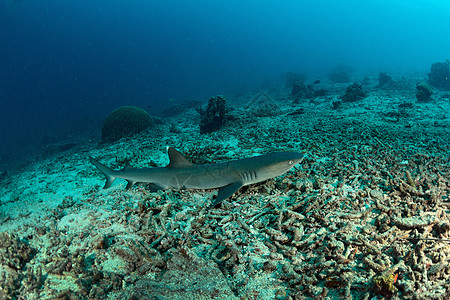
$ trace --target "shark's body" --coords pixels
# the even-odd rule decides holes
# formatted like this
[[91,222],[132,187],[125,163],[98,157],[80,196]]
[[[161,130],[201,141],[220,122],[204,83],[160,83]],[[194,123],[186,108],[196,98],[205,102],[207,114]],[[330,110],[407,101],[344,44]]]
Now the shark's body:
[[212,189],[219,188],[218,196],[212,204],[211,208],[234,194],[239,188],[243,186],[260,182],[280,175],[284,173],[300,162],[303,157],[302,153],[292,152],[279,152],[243,159],[223,163],[199,165],[191,163],[174,148],[169,147],[168,152],[170,163],[166,167],[144,168],[139,169],[131,167],[128,163],[122,170],[113,170],[90,157],[90,161],[104,174],[107,179],[104,188],[108,188],[116,178],[120,178],[125,179],[128,183],[126,188],[131,188],[135,182],[142,182],[151,183],[155,189],[179,188],[194,189]]

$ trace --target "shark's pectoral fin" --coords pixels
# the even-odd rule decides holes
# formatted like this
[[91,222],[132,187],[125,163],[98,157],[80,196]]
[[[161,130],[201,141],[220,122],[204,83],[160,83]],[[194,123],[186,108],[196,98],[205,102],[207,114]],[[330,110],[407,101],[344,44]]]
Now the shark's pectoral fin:
[[164,190],[167,188],[165,187],[154,183],[150,183],[149,182],[148,187],[151,192],[155,192],[160,190]]
[[219,189],[217,197],[210,206],[209,208],[213,208],[214,207],[221,202],[226,199],[233,195],[237,190],[243,186],[242,182],[235,182],[225,186],[224,186]]
[[126,188],[127,190],[131,189],[131,187],[136,183],[134,181],[128,180],[127,179],[127,184]]

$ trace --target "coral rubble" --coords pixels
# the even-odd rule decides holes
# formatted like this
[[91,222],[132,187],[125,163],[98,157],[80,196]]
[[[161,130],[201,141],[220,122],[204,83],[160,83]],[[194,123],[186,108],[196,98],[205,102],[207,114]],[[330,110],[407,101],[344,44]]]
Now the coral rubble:
[[[330,92],[330,97],[302,102],[301,107],[292,107],[291,87],[234,98],[230,105],[237,121],[207,135],[199,133],[196,109],[188,109],[164,122],[151,139],[143,132],[111,144],[88,143],[83,151],[71,151],[62,155],[54,153],[15,176],[8,175],[8,183],[0,186],[0,299],[226,299],[447,299],[450,294],[450,220],[449,216],[450,202],[450,120],[441,112],[450,110],[450,103],[446,97],[435,97],[433,104],[424,105],[413,102],[417,78],[412,78],[393,89],[380,89],[374,82],[364,87],[371,91],[364,101],[347,103],[337,100],[343,85],[320,84]],[[86,159],[89,154],[117,166],[128,157],[138,167],[167,165],[165,149],[167,145],[176,146],[194,163],[208,163],[231,160],[276,151],[303,151],[306,157],[299,166],[282,176],[242,188],[238,195],[224,201],[222,207],[208,210],[206,206],[217,190],[174,190],[154,191],[145,184],[138,184],[130,190],[123,190],[124,182],[118,179],[109,190],[101,190],[102,180]],[[257,108],[273,102],[277,105],[277,115]],[[214,99],[211,107],[224,104],[224,98]]]
[[[36,288],[40,288],[41,283],[41,273],[36,275],[30,270],[25,270],[25,265],[31,260],[35,253],[35,249],[31,248],[26,241],[21,240],[17,235],[4,232],[0,232],[0,299],[11,299],[16,297],[23,292],[27,292],[31,289]],[[24,284],[20,283],[25,280]]]

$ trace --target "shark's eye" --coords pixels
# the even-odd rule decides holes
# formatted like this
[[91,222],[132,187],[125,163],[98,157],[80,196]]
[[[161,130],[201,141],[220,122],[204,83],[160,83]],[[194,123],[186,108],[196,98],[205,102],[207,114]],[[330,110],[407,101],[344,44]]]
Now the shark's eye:
[[289,165],[291,165],[295,163],[293,162],[295,161],[291,160],[289,161]]

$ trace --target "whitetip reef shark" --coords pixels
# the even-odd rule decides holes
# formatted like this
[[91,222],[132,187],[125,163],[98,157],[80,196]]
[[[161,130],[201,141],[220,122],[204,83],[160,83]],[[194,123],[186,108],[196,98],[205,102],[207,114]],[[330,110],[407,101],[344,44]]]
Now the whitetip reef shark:
[[217,197],[212,203],[209,208],[213,207],[234,194],[237,190],[243,186],[261,182],[278,176],[288,171],[302,160],[303,154],[295,152],[276,152],[249,158],[214,164],[194,164],[190,162],[174,148],[168,146],[168,154],[170,162],[166,167],[142,168],[133,168],[128,162],[122,170],[114,170],[102,164],[90,156],[90,161],[106,176],[106,182],[103,188],[108,189],[116,178],[120,178],[125,179],[128,183],[126,187],[128,190],[137,182],[151,183],[153,189],[183,188],[188,189],[219,189]]

